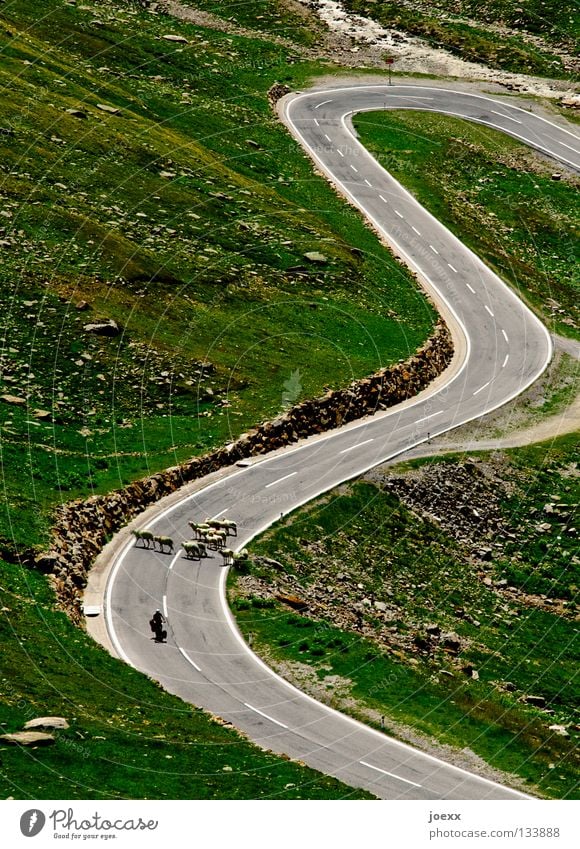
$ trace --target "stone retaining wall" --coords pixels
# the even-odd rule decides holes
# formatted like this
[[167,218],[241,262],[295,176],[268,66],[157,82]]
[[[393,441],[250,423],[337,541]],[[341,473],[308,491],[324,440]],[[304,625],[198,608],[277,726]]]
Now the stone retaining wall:
[[445,370],[453,357],[453,343],[447,325],[439,319],[432,337],[407,360],[381,370],[369,377],[351,383],[348,388],[328,391],[324,396],[297,404],[279,416],[242,435],[233,443],[107,494],[70,502],[57,508],[50,550],[32,558],[33,565],[50,576],[61,605],[76,623],[82,622],[82,594],[90,567],[98,554],[109,538],[147,507],[185,484],[249,457],[265,453],[290,444],[304,437],[330,430],[352,421],[388,408],[416,395]]

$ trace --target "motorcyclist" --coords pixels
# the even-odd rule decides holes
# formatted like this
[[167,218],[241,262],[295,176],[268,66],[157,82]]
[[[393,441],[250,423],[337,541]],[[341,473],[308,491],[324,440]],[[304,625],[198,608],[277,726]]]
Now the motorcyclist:
[[156,640],[160,640],[163,639],[163,625],[166,621],[166,619],[158,608],[154,613],[150,621],[151,629],[154,631]]

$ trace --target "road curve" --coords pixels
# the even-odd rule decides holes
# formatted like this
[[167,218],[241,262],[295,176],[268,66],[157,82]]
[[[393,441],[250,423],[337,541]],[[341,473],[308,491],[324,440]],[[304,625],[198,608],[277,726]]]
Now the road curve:
[[[539,376],[552,356],[548,331],[507,286],[393,179],[356,140],[348,121],[353,112],[389,108],[408,108],[444,112],[495,127],[558,159],[565,167],[580,171],[580,140],[573,133],[503,101],[426,86],[358,87],[306,92],[284,100],[284,117],[292,133],[350,202],[355,204],[414,271],[465,340],[465,358],[448,382],[431,395],[304,443],[233,472],[161,513],[148,525],[178,541],[190,537],[187,521],[222,516],[238,521],[240,546],[284,514],[338,484],[436,435],[480,416],[514,398]],[[353,786],[366,788],[380,797],[392,799],[520,799],[523,795],[422,753],[321,704],[284,681],[251,652],[237,630],[225,601],[225,575],[220,556],[196,563],[175,555],[146,552],[128,543],[112,565],[106,591],[105,608],[109,635],[119,657],[159,681],[167,690],[230,721],[260,745],[298,759]],[[170,622],[167,645],[153,643],[147,622],[155,606],[164,609]]]

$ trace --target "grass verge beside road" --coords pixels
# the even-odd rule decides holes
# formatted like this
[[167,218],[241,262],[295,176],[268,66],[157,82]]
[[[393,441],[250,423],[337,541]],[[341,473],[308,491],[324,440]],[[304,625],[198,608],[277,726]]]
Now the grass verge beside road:
[[56,732],[56,744],[39,748],[0,745],[0,793],[2,798],[33,799],[226,799],[321,799],[372,798],[369,794],[346,786],[315,771],[260,749],[221,721],[167,693],[148,678],[109,656],[61,613],[53,611],[53,596],[43,576],[0,562],[1,576],[0,636],[2,640],[2,668],[0,674],[0,733],[13,733],[34,717],[50,715],[64,716],[70,729]]

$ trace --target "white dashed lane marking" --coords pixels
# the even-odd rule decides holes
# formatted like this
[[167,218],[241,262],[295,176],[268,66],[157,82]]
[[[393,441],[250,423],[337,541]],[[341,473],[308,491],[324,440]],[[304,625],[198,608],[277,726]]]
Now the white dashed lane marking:
[[416,421],[416,425],[417,424],[433,417],[440,415],[445,411],[442,410],[425,416]]
[[438,250],[433,246],[434,245],[429,244],[429,248],[436,254],[439,254]]
[[505,358],[502,365],[502,369],[505,368],[506,365],[509,359],[509,354],[506,354]]
[[328,99],[330,100],[326,100],[316,105],[314,108],[317,109],[324,105],[329,103],[332,102],[332,99]]
[[503,118],[514,122],[518,124],[522,124],[522,122],[508,115],[506,115],[500,112],[492,110],[490,110],[492,114],[498,115],[499,116]]
[[380,199],[385,203],[387,203],[388,202],[384,196],[380,194],[379,195]]
[[394,210],[397,216],[398,216],[402,219],[404,219],[404,217],[398,210]]
[[375,766],[364,761],[359,761],[360,764],[383,774],[396,779],[400,781],[411,785],[415,787],[421,787],[422,785],[404,778],[395,774]]
[[418,235],[421,236],[421,234],[419,230],[414,226],[412,226],[413,231]]
[[283,728],[287,729],[288,726],[281,722],[275,719],[258,709],[247,703],[243,703],[246,707],[260,715],[266,719],[278,725]]
[[468,283],[466,283],[467,288],[473,293],[475,294],[475,289]]
[[369,181],[369,180],[365,178],[364,182],[370,187],[372,187],[372,185]]
[[201,672],[201,668],[190,658],[183,648],[179,647],[179,651],[183,656],[197,671]]
[[356,173],[358,173],[358,169],[353,165],[351,163],[350,168]]
[[458,273],[457,270],[452,264],[448,263],[448,267],[455,273]]
[[490,385],[491,381],[489,381],[475,391],[473,393],[474,396],[478,394]]
[[328,134],[325,134],[325,137],[330,143],[332,140]]
[[344,157],[344,154],[338,149],[336,149],[337,153],[342,157]]
[[488,305],[484,305],[486,310],[490,315],[492,317],[494,317],[494,314],[491,309]]
[[502,333],[507,344],[508,341],[509,342],[508,336],[504,329],[502,329]]
[[269,488],[291,477],[296,475],[298,473],[295,471],[293,472],[288,474],[266,485],[265,484],[265,488]]
[[350,451],[361,447],[375,440],[372,438],[370,438],[365,441],[356,444],[340,451],[339,453],[342,454],[346,453]]

